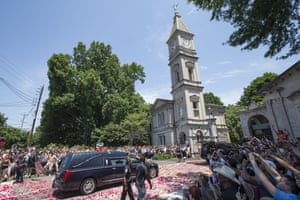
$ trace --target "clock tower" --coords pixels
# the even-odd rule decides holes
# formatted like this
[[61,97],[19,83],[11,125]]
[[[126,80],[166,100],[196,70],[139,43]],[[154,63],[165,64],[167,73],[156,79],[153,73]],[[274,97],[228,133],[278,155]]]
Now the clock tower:
[[172,88],[171,93],[173,97],[174,102],[175,116],[175,121],[178,121],[178,123],[185,124],[186,128],[190,128],[194,123],[197,124],[202,120],[206,118],[206,113],[202,90],[203,91],[199,75],[198,64],[197,62],[198,60],[194,44],[193,35],[188,29],[183,22],[179,14],[175,8],[175,14],[173,20],[173,24],[169,38],[167,42],[169,50],[169,63],[171,78],[171,84]]
[[209,141],[230,141],[224,117],[224,107],[220,105],[209,104],[205,104],[203,94],[203,87],[200,80],[198,65],[198,58],[195,47],[194,36],[183,22],[175,5],[172,29],[167,42],[169,53],[169,61],[168,65],[170,70],[171,84],[171,90],[172,100],[162,99],[156,99],[151,109],[151,115],[152,119],[151,126],[151,134],[152,144],[159,145],[172,145],[176,144],[181,146],[189,147],[192,153],[199,152],[203,143]]

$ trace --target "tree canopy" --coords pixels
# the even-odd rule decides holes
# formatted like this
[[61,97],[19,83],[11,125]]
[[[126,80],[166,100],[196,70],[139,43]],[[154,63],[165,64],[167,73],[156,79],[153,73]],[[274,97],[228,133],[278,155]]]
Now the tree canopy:
[[264,100],[263,96],[257,94],[257,93],[263,86],[272,81],[278,76],[276,73],[266,72],[261,76],[254,79],[250,84],[250,85],[245,88],[243,93],[239,100],[238,105],[244,106],[248,106],[252,103],[250,102],[259,103],[263,103],[264,101]]
[[[144,82],[145,76],[144,71],[142,66],[135,63],[120,65],[118,57],[111,52],[111,46],[96,42],[92,42],[88,49],[83,43],[79,42],[73,51],[73,55],[59,54],[54,54],[48,61],[49,97],[45,102],[41,122],[41,143],[45,145],[51,143],[66,144],[70,145],[79,144],[83,144],[90,145],[96,137],[104,140],[105,135],[112,138],[119,137],[118,143],[115,139],[115,144],[126,144],[127,139],[119,139],[123,136],[129,136],[118,126],[127,118],[129,114],[143,112],[144,102],[143,98],[135,92],[135,82],[138,81]],[[141,132],[145,134],[147,126]]]
[[221,105],[223,106],[224,104],[219,97],[216,96],[211,92],[207,93],[205,93],[203,94],[205,103],[208,104],[212,104]]
[[[222,20],[231,24],[235,29],[228,39],[227,44],[234,46],[242,46],[242,50],[251,50],[259,48],[261,46],[267,46],[268,48],[264,55],[266,57],[274,57],[275,55],[282,54],[276,58],[285,59],[294,55],[298,55],[300,51],[300,25],[299,21],[300,17],[299,12],[299,0],[221,0],[188,0],[188,2],[192,3],[198,8],[212,12],[211,20]],[[288,51],[284,53],[283,51]]]
[[4,114],[0,112],[0,127],[5,126],[7,121],[7,116],[6,118]]
[[228,128],[231,141],[232,142],[239,142],[242,137],[242,131],[240,119],[238,113],[239,111],[243,109],[243,106],[235,105],[229,105],[225,107],[225,112],[224,112],[226,124]]

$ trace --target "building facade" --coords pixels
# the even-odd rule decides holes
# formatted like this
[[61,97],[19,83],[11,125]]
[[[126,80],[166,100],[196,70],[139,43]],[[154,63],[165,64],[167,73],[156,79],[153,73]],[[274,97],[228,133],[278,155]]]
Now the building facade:
[[201,84],[198,66],[198,59],[194,43],[194,36],[185,25],[176,9],[173,20],[173,24],[170,35],[167,41],[169,52],[169,64],[171,80],[171,90],[172,100],[162,99],[156,99],[152,107],[151,114],[152,114],[151,135],[153,145],[190,145],[192,153],[196,153],[203,142],[210,141],[230,141],[228,131],[224,117],[224,106],[209,104],[205,104],[203,94],[203,87]]
[[260,92],[264,96],[265,104],[252,104],[247,108],[243,110],[239,113],[244,137],[245,136],[267,137],[276,142],[277,138],[276,133],[280,130],[289,134],[289,139],[295,139],[300,137],[300,60],[278,76],[275,80],[265,86]]

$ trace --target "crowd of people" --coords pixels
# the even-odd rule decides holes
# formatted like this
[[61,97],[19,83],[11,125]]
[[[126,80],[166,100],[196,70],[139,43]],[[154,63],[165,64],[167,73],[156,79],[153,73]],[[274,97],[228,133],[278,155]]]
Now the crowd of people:
[[[69,152],[96,151],[104,151],[111,150],[122,151],[138,155],[144,155],[146,159],[155,159],[153,155],[167,153],[177,157],[177,146],[175,145],[173,146],[161,146],[157,147],[149,146],[135,146],[113,147],[108,148],[106,147],[97,147],[99,146],[89,148],[78,146],[60,148],[38,149],[34,147],[26,148],[18,148],[15,146],[9,149],[0,150],[0,182],[3,182],[14,179],[17,182],[23,182],[23,177],[39,176],[44,175],[52,175],[58,170],[59,166],[65,155]],[[181,152],[184,153],[184,150]]]
[[38,151],[34,148],[13,148],[6,150],[2,150],[0,153],[0,179],[3,182],[10,180],[15,179],[15,182],[23,182],[24,176],[30,177],[33,175],[37,176],[44,175],[49,175],[58,170],[59,162],[63,159],[64,151],[60,151],[52,149],[48,151]]
[[296,199],[300,200],[300,149],[299,140],[291,141],[287,140],[274,143],[266,138],[247,137],[243,139],[239,145],[235,148],[225,149],[216,148],[211,146],[209,151],[212,152],[208,157],[209,165],[212,175],[200,174],[195,183],[189,187],[189,192],[190,200],[262,200],[273,199],[277,200]]
[[[204,200],[252,200],[275,199],[300,199],[300,144],[299,140],[291,141],[287,140],[278,142],[273,142],[266,138],[247,137],[243,139],[240,144],[234,147],[226,148],[219,148],[215,145],[206,146],[208,154],[208,164],[211,170],[211,175],[204,174],[200,174],[195,183],[189,187],[189,200]],[[0,151],[0,180],[5,181],[13,179],[17,182],[23,182],[23,176],[30,176],[50,175],[58,170],[58,168],[65,155],[69,152],[84,151],[98,151],[97,148],[84,149],[76,146],[71,148],[54,148],[46,150],[38,150],[35,148],[15,148]],[[154,159],[156,154],[161,154],[168,153],[179,159],[191,157],[189,146],[183,146],[173,145],[156,147],[150,146],[131,146],[112,148],[108,148],[111,150],[124,151],[133,154],[142,155],[147,159]],[[125,187],[129,180],[128,176],[124,180]],[[140,190],[143,190],[143,186],[139,184]],[[125,188],[130,195],[130,189]]]

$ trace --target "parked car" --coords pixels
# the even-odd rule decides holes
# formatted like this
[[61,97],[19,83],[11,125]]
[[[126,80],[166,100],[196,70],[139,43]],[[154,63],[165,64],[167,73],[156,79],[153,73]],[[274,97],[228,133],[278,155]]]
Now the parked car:
[[[73,153],[68,153],[64,160],[62,162],[53,182],[53,187],[63,191],[72,191],[79,190],[83,194],[89,194],[95,191],[96,188],[99,187],[123,182],[124,168],[128,159],[132,159],[132,173],[133,179],[135,178],[137,165],[140,161],[136,157],[130,156],[125,152],[116,151],[112,152],[95,152]],[[153,162],[145,164],[148,167],[149,175],[152,178],[157,177],[159,172],[159,168],[157,163]]]

